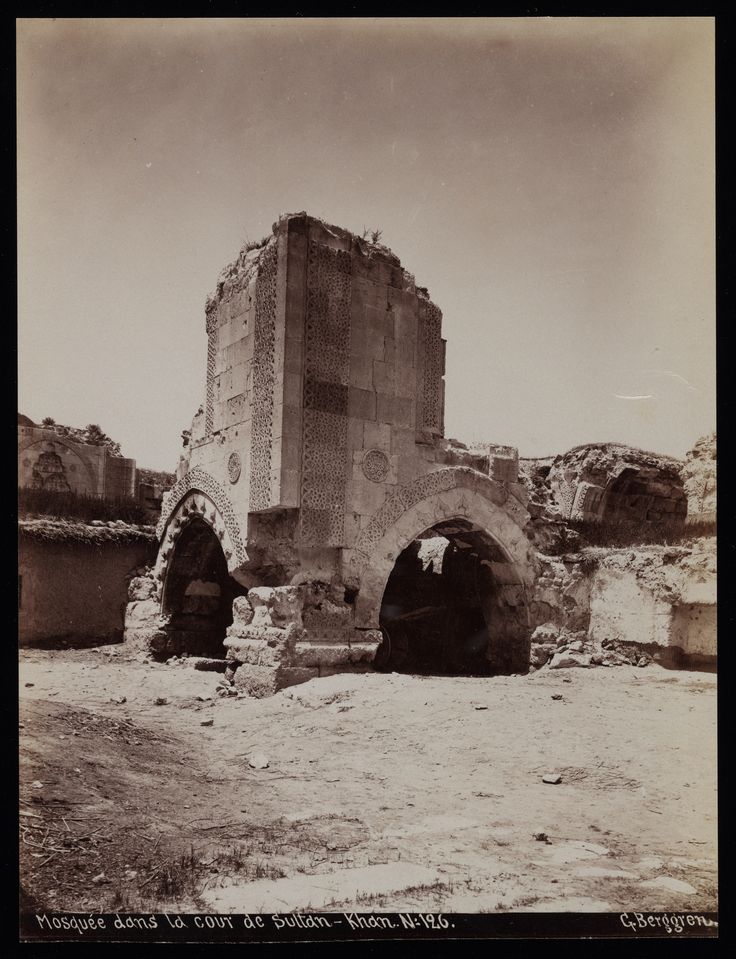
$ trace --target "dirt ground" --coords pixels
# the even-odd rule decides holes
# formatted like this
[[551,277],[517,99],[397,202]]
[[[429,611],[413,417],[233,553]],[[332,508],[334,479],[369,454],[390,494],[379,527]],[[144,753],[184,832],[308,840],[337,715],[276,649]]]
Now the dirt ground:
[[[130,911],[273,912],[318,910],[467,912],[528,911],[716,910],[716,682],[714,674],[630,667],[541,671],[528,676],[485,678],[431,677],[370,673],[317,679],[264,700],[218,696],[219,674],[194,670],[186,661],[164,664],[125,660],[123,646],[87,650],[25,651],[20,665],[21,859],[25,903],[56,911]],[[386,869],[370,872],[378,864],[392,864],[393,882],[385,883]],[[558,785],[542,782],[549,773],[562,777]]]

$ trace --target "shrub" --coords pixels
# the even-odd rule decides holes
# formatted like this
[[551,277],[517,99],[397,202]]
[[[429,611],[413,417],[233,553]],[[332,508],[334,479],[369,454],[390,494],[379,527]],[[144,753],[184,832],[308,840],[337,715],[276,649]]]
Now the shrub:
[[78,519],[88,522],[92,520],[108,521],[121,520],[128,523],[144,525],[150,523],[149,511],[134,498],[103,499],[73,492],[59,491],[29,488],[18,488],[19,517],[40,516]]

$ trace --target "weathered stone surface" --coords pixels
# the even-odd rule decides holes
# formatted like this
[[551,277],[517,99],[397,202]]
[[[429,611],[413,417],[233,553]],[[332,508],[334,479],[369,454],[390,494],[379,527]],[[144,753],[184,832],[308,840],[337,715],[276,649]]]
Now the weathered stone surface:
[[647,653],[677,646],[684,656],[701,655],[714,658],[716,654],[716,542],[714,537],[677,547],[655,546],[611,550],[599,560],[591,586],[589,639],[599,646],[610,644],[644,647]]
[[543,644],[556,644],[560,633],[560,627],[552,623],[544,623],[536,628],[531,635],[531,640],[532,646]]
[[684,520],[687,504],[680,474],[682,462],[673,458],[613,443],[577,446],[553,460],[547,477],[547,481],[563,517],[574,520],[605,521],[660,522],[664,516],[669,516],[671,525]]
[[376,652],[378,647],[378,643],[351,643],[349,655],[349,661],[352,663],[371,663],[375,657]]
[[717,449],[716,434],[712,433],[699,439],[688,453],[681,474],[688,504],[688,522],[712,522],[716,519],[717,497]]
[[157,584],[153,577],[145,575],[146,576],[137,576],[131,579],[128,590],[129,599],[133,602],[138,601],[143,601],[151,599],[155,599],[157,591]]
[[125,615],[125,629],[136,629],[144,627],[151,627],[157,625],[161,618],[161,607],[157,600],[153,599],[148,599],[131,602],[126,606]]
[[246,627],[228,627],[224,641],[224,645],[228,648],[234,649],[243,641],[251,642],[257,641],[274,646],[282,646],[295,641],[304,634],[303,630],[293,624],[285,629],[279,627],[259,625],[253,624]]
[[549,669],[581,667],[590,667],[592,664],[590,655],[574,652],[558,652],[553,657],[549,663]]
[[347,644],[336,644],[322,645],[314,643],[297,643],[293,653],[290,658],[290,663],[296,666],[303,666],[307,667],[347,665],[351,663],[351,647]]
[[149,627],[147,628],[132,628],[126,629],[125,636],[125,642],[133,648],[145,652],[150,652],[159,653],[164,651],[166,647],[168,638],[166,633],[162,630],[156,627]]
[[274,667],[280,665],[284,660],[287,654],[285,641],[280,644],[270,645],[262,640],[238,640],[237,644],[229,646],[226,655],[228,662],[234,662]]
[[305,682],[320,675],[317,668],[292,667],[279,666],[275,668],[261,665],[245,664],[239,667],[235,674],[234,682],[237,689],[255,698],[261,698],[272,695],[279,690],[287,687]]
[[248,600],[253,610],[252,626],[273,626],[282,627],[292,624],[302,626],[302,612],[305,590],[299,586],[285,586],[281,587],[260,587],[249,589]]
[[531,647],[530,656],[530,665],[537,667],[545,665],[553,654],[553,649],[556,648],[550,645],[533,643]]
[[233,626],[238,627],[246,627],[250,625],[254,617],[254,613],[253,608],[248,598],[244,596],[240,596],[235,598],[232,605],[233,621]]

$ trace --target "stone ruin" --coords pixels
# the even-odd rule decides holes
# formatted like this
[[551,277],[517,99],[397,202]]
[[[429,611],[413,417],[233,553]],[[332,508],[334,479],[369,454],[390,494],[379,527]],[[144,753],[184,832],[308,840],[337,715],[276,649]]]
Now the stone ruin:
[[665,457],[611,462],[606,450],[571,451],[564,462],[551,461],[542,480],[521,474],[517,450],[495,444],[473,449],[444,437],[445,343],[440,309],[389,249],[302,213],[282,216],[262,245],[246,247],[224,271],[206,305],[207,354],[205,399],[186,433],[175,485],[165,497],[158,525],[159,553],[151,574],[132,580],[126,614],[126,641],[158,657],[192,654],[221,669],[238,688],[258,697],[321,675],[378,668],[490,673],[527,672],[532,656],[532,632],[539,629],[539,555],[550,532],[577,514],[683,518],[687,507],[676,468]]
[[125,637],[161,655],[184,651],[214,657],[225,655],[236,684],[256,695],[337,671],[370,668],[381,644],[385,654],[392,632],[406,638],[416,620],[431,621],[438,604],[426,601],[426,586],[416,586],[424,607],[408,609],[383,600],[396,565],[399,579],[416,562],[419,537],[443,537],[452,547],[443,565],[474,584],[450,628],[470,645],[469,658],[500,670],[525,670],[529,657],[528,595],[534,576],[534,551],[525,533],[527,493],[516,475],[517,456],[504,447],[471,452],[444,439],[444,347],[441,312],[390,250],[302,213],[281,217],[263,246],[245,251],[219,277],[216,290],[206,303],[207,356],[205,397],[188,433],[176,483],[164,500],[158,527],[160,549],[151,577],[133,581]]

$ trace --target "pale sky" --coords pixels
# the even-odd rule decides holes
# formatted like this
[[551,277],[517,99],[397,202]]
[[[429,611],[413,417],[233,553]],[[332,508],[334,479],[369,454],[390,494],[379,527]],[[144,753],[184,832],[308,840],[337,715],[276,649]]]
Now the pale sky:
[[585,442],[616,441],[682,457],[700,435],[715,428],[714,21],[710,18],[413,19],[409,20],[104,19],[18,20],[19,410],[39,422],[45,415],[75,427],[96,421],[140,466],[174,470],[181,436],[203,398],[206,352],[203,303],[246,239],[261,239],[281,213],[304,211],[356,232],[375,228],[441,309],[447,346],[446,435],[515,445],[523,456],[549,455]]

